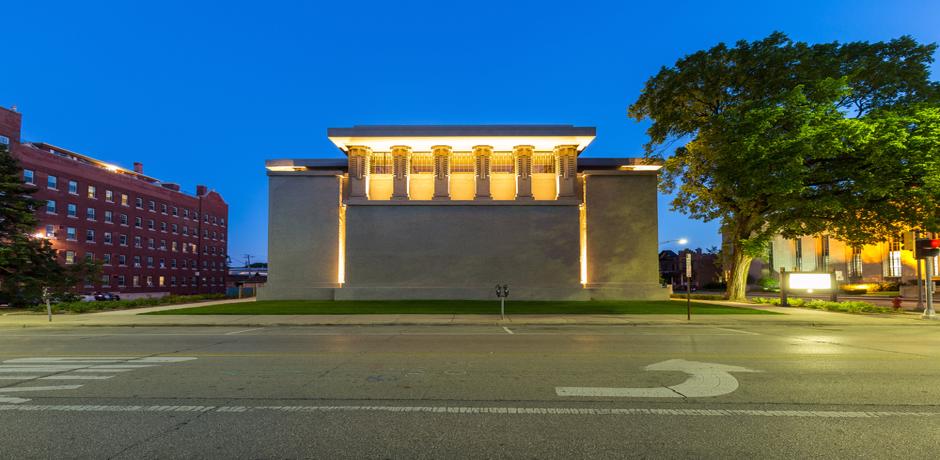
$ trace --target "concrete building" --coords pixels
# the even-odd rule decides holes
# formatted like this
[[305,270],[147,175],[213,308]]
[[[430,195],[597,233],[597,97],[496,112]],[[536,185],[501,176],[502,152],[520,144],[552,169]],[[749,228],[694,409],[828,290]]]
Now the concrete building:
[[[845,283],[860,284],[889,283],[899,283],[902,287],[902,291],[907,292],[903,287],[916,285],[917,275],[917,261],[914,257],[914,235],[909,231],[897,237],[883,242],[857,247],[853,247],[840,240],[824,235],[807,236],[795,239],[787,239],[778,236],[772,240],[770,269],[777,274],[781,268],[791,272],[836,272],[836,278]],[[932,258],[934,281],[940,280],[938,258]],[[921,280],[925,275],[925,268],[921,260]],[[934,234],[924,234],[920,238],[935,238]]]
[[595,128],[564,125],[486,125],[482,126],[362,126],[328,129],[328,137],[347,157],[336,159],[280,159],[265,162],[269,179],[269,280],[258,296],[262,299],[495,299],[494,285],[509,284],[512,299],[666,299],[669,291],[659,285],[657,266],[657,167],[629,158],[577,158],[595,138]]
[[197,186],[195,195],[184,193],[177,184],[164,182],[144,174],[142,164],[136,162],[133,169],[125,169],[66,149],[42,142],[20,142],[21,113],[0,107],[0,142],[6,145],[23,169],[23,181],[37,189],[33,197],[47,204],[36,212],[39,223],[35,235],[50,240],[58,252],[60,264],[73,264],[79,257],[102,262],[102,277],[94,282],[75,287],[78,293],[88,294],[100,291],[118,293],[124,298],[178,294],[225,293],[228,206],[219,194],[203,185]]

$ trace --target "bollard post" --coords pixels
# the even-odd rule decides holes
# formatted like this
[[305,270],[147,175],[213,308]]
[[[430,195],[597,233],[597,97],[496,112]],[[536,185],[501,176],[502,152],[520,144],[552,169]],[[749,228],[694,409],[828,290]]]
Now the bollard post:
[[780,306],[784,307],[789,306],[788,304],[787,293],[788,275],[785,268],[781,267],[780,272]]

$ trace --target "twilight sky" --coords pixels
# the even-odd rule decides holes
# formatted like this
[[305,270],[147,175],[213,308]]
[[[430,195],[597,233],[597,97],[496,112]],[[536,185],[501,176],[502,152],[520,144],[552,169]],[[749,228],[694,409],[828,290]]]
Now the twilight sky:
[[[759,39],[777,29],[802,42],[884,40],[907,34],[922,42],[940,42],[940,1],[635,2],[459,1],[206,2],[163,0],[156,2],[52,2],[33,0],[8,2],[2,7],[3,67],[0,77],[0,106],[17,105],[24,116],[24,140],[44,141],[127,167],[141,160],[148,175],[180,184],[191,193],[199,182],[218,190],[230,205],[230,255],[237,264],[247,252],[255,260],[266,260],[267,199],[263,160],[281,157],[335,157],[343,155],[325,138],[326,128],[366,124],[564,123],[597,127],[597,138],[583,156],[641,156],[646,126],[626,118],[626,107],[636,99],[646,79],[683,55],[724,42]],[[668,209],[668,197],[660,195],[660,241],[689,237],[691,247],[718,246],[717,224],[692,221]],[[935,80],[940,66],[932,66]]]

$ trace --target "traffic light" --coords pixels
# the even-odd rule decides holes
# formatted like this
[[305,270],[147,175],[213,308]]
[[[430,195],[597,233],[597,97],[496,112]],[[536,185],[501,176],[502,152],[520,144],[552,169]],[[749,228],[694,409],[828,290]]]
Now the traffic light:
[[917,239],[915,247],[915,258],[920,259],[931,257],[935,257],[940,255],[940,239]]

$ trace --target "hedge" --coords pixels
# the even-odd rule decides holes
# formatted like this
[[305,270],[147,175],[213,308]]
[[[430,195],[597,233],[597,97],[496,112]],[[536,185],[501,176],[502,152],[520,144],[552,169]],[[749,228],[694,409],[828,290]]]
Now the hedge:
[[[112,310],[189,303],[203,301],[224,299],[227,297],[223,294],[204,294],[200,295],[183,295],[185,296],[172,295],[161,297],[147,297],[130,300],[108,301],[84,301],[62,302],[51,305],[54,313],[68,312],[75,313],[83,313],[95,311]],[[32,308],[36,311],[45,311],[45,305],[38,305]]]

